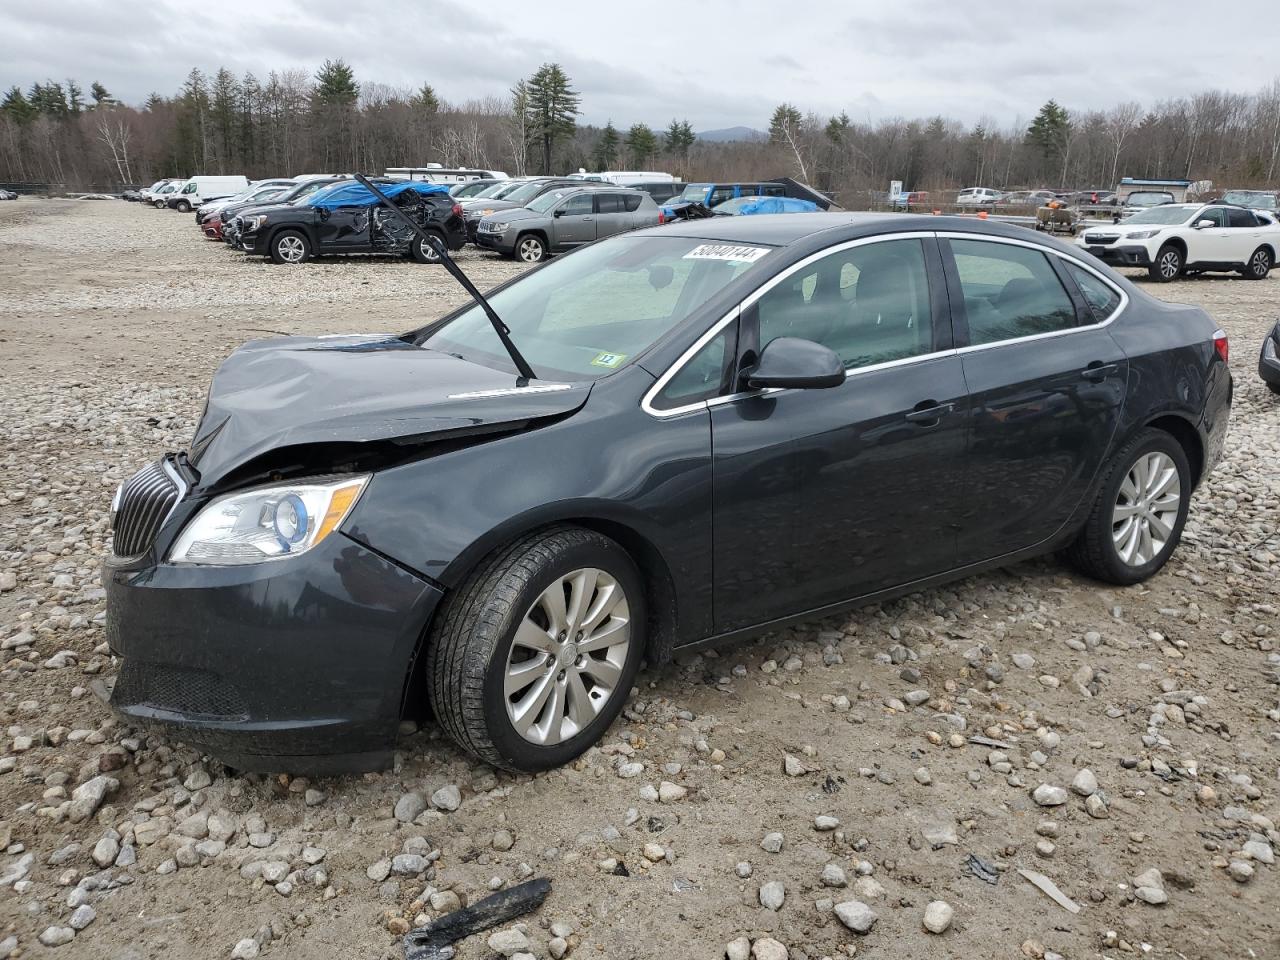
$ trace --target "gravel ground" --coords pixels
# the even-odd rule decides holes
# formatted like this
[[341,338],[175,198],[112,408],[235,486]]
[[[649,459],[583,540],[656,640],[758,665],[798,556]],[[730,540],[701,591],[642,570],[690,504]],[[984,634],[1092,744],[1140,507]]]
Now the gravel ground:
[[[1255,350],[1276,312],[1280,282],[1212,278],[1149,288],[1159,296],[1202,303],[1231,335],[1237,396],[1226,458],[1197,493],[1182,546],[1164,572],[1140,588],[1107,589],[1045,559],[642,673],[633,702],[602,744],[571,767],[529,779],[493,772],[459,753],[430,726],[407,733],[394,771],[344,780],[238,776],[187,748],[118,724],[86,687],[114,669],[103,642],[99,573],[114,485],[160,452],[188,441],[212,370],[239,341],[268,334],[401,330],[462,300],[444,271],[389,258],[274,268],[198,238],[191,217],[114,202],[19,201],[0,205],[0,398],[7,425],[0,457],[0,957],[397,957],[404,929],[531,875],[553,878],[549,901],[519,925],[462,943],[457,956],[700,957],[811,960],[821,957],[1280,958],[1280,903],[1272,863],[1280,805],[1280,655],[1275,650],[1280,403],[1254,378]],[[520,268],[477,253],[459,258],[483,288]],[[1046,876],[1079,910],[1062,908],[1020,871]]]

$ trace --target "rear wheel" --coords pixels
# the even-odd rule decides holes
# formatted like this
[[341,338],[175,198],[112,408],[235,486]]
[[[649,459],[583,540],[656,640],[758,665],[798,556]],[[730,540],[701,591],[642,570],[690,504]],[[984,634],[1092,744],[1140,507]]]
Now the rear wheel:
[[598,532],[566,526],[532,535],[495,554],[468,578],[448,602],[428,640],[426,660],[428,694],[432,709],[447,733],[465,749],[485,761],[508,769],[533,772],[565,764],[596,743],[625,704],[643,652],[645,615],[643,589],[635,564],[621,547]]
[[1150,278],[1159,282],[1170,282],[1176,279],[1183,270],[1183,259],[1181,251],[1177,247],[1170,245],[1166,245],[1160,249],[1153,264],[1148,269]]
[[1271,253],[1266,247],[1259,247],[1251,256],[1241,273],[1246,279],[1261,280],[1267,277],[1273,265]]
[[271,259],[278,264],[300,264],[311,258],[311,250],[310,243],[305,235],[298,231],[286,230],[280,232],[272,238],[270,248]]
[[516,255],[519,260],[528,263],[536,263],[542,261],[546,256],[546,247],[541,238],[533,234],[526,234],[518,238],[516,245]]
[[1110,583],[1126,585],[1144,581],[1161,569],[1179,542],[1187,513],[1191,492],[1191,475],[1186,453],[1168,432],[1147,428],[1113,457],[1089,516],[1066,557],[1088,575]]
[[[442,260],[439,251],[430,243],[416,235],[410,251],[414,260],[420,263],[438,263]],[[444,238],[437,231],[427,231],[443,247],[445,243]]]

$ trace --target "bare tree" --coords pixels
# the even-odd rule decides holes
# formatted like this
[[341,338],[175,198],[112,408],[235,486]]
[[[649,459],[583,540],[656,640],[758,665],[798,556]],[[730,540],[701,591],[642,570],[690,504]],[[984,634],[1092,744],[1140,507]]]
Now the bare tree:
[[1118,105],[1106,114],[1105,128],[1112,153],[1110,183],[1118,183],[1118,165],[1125,143],[1137,126],[1143,114],[1141,105],[1135,102],[1126,102]]
[[131,183],[133,179],[129,158],[129,145],[131,137],[131,129],[121,113],[115,110],[101,109],[96,111],[97,119],[97,130],[99,139],[109,148],[120,183]]

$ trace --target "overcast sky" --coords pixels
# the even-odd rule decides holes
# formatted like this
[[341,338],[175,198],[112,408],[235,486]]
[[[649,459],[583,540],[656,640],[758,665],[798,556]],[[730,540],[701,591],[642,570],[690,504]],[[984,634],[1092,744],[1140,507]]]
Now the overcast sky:
[[345,58],[360,79],[413,88],[427,81],[448,101],[504,94],[514,81],[550,59],[562,63],[581,95],[584,122],[664,126],[674,117],[687,118],[697,131],[736,125],[764,128],[774,106],[784,100],[825,115],[845,110],[856,120],[940,114],[970,122],[989,115],[1002,126],[1026,122],[1050,96],[1071,109],[1105,108],[1124,98],[1151,102],[1214,88],[1252,93],[1280,74],[1280,17],[1246,15],[1247,28],[1223,30],[1207,25],[1205,3],[1168,0],[1144,15],[1112,0],[1075,0],[1070,5],[1046,0],[805,0],[608,3],[404,0],[374,4],[357,0],[222,0],[194,3],[171,0],[3,0],[0,4],[0,88],[51,78],[75,77],[86,90],[95,79],[125,102],[139,103],[152,91],[173,95],[193,65],[211,73],[220,65],[263,78],[270,70],[297,67],[312,72],[326,58]]

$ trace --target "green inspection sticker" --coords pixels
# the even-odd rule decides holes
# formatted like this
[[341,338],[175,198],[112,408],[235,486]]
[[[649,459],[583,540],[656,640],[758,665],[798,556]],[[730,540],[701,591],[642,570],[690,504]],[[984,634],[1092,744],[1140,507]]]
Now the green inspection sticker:
[[591,361],[591,365],[609,368],[615,368],[621,365],[628,355],[616,353],[601,352]]

